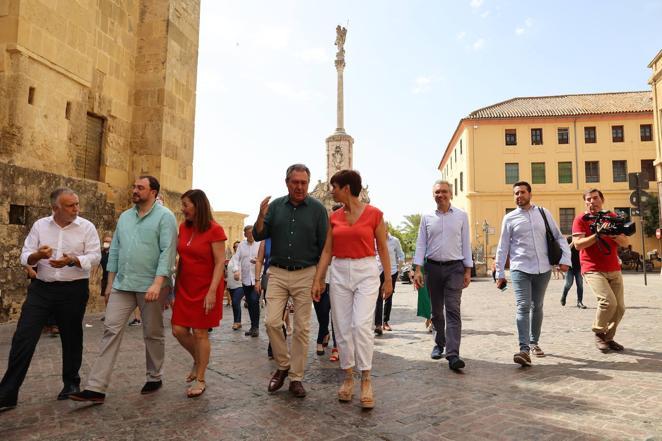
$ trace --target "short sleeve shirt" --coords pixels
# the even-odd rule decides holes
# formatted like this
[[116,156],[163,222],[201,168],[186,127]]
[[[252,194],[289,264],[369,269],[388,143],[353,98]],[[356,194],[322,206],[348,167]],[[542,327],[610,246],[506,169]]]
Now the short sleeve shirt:
[[[597,243],[589,247],[580,250],[581,273],[584,274],[588,272],[607,272],[620,271],[621,267],[618,258],[618,244],[612,239],[606,236],[601,237],[608,243],[611,253],[605,254],[606,251]],[[578,234],[583,234],[587,237],[593,234],[590,229],[590,225],[595,222],[592,220],[583,220],[583,214],[576,217],[573,222],[572,231],[573,235]]]
[[375,232],[377,228],[383,221],[383,214],[379,209],[367,204],[356,222],[352,226],[347,222],[343,208],[331,213],[330,222],[333,236],[332,255],[338,258],[342,258],[357,259],[371,256],[375,256]]

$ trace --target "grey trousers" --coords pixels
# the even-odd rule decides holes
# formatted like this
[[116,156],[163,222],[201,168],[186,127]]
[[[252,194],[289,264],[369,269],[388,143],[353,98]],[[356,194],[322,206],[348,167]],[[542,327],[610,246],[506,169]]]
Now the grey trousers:
[[86,389],[104,394],[109,385],[114,366],[120,347],[123,335],[127,327],[127,323],[133,311],[138,307],[141,313],[143,336],[145,344],[146,368],[146,382],[162,380],[165,346],[165,341],[162,306],[162,298],[154,302],[145,302],[145,292],[136,292],[120,291],[113,289],[106,309],[104,325],[104,332],[101,342],[98,357],[89,375]]
[[429,292],[431,305],[431,319],[435,329],[434,342],[441,348],[446,347],[446,358],[459,355],[459,349],[461,337],[461,315],[460,311],[462,290],[464,281],[464,266],[462,260],[444,265],[436,265],[429,262],[425,264],[425,282]]

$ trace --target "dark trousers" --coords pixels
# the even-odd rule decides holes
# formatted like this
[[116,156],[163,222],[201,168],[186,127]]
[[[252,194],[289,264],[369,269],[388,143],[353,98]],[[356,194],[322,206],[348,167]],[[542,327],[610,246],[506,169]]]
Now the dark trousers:
[[[375,316],[375,326],[381,326],[384,322],[388,323],[390,320],[390,315],[392,307],[392,301],[394,293],[385,300],[383,298],[381,294],[382,284],[383,286],[385,276],[383,271],[380,275],[380,282],[379,293],[377,297],[376,303]],[[393,288],[395,288],[398,273],[397,273],[391,275],[392,283]]]
[[446,346],[446,357],[459,356],[459,350],[461,335],[461,315],[460,311],[462,290],[464,281],[464,266],[462,261],[458,261],[445,265],[438,265],[430,263],[425,263],[425,282],[429,292],[432,312],[431,319],[435,329],[435,342],[440,348]]
[[256,290],[254,285],[243,285],[244,294],[247,301],[249,314],[251,322],[251,328],[259,329],[260,306],[259,305],[259,295]]
[[329,284],[326,284],[326,288],[321,295],[319,302],[313,302],[314,307],[319,326],[317,340],[317,344],[323,344],[325,338],[329,333],[329,324],[331,324],[331,331],[333,342],[333,347],[336,347],[335,333],[333,331],[333,324],[330,318],[331,308],[329,289]]
[[572,286],[574,281],[576,282],[577,290],[577,302],[580,303],[583,301],[583,279],[581,273],[581,268],[570,268],[567,272],[565,276],[565,283],[562,296],[564,300]]
[[241,301],[244,295],[244,287],[239,287],[230,290],[232,304],[233,316],[234,323],[241,323],[242,317]]
[[82,279],[70,282],[43,282],[35,278],[28,288],[27,297],[23,305],[20,317],[12,340],[7,369],[0,384],[0,398],[15,399],[28,371],[34,352],[44,326],[47,322],[50,315],[54,315],[56,323],[59,328],[62,347],[62,378],[65,385],[80,384],[79,370],[82,361],[83,335],[82,321],[89,295],[89,279]]

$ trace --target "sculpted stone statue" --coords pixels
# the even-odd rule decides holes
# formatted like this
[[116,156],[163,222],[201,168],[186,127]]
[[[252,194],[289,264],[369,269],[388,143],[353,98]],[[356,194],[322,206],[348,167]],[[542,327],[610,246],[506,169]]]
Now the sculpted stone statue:
[[337,171],[340,171],[342,168],[344,156],[343,154],[342,147],[338,145],[335,148],[334,152],[332,154],[332,161],[334,166]]
[[337,24],[336,31],[336,35],[337,33],[335,44],[338,48],[338,52],[340,53],[344,53],[344,44],[346,39],[347,29],[338,25]]

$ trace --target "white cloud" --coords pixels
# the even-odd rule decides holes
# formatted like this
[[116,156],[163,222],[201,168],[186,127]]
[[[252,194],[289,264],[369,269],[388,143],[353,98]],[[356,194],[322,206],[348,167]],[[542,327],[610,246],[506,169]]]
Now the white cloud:
[[414,81],[414,85],[412,89],[412,94],[419,94],[428,92],[431,89],[432,83],[436,81],[436,78],[432,76],[426,76],[422,75],[417,77]]
[[479,50],[483,48],[485,44],[485,40],[483,38],[479,38],[473,43],[472,48],[475,50]]
[[484,1],[485,0],[471,0],[470,3],[470,7],[473,9],[479,9],[482,5]]
[[296,56],[300,59],[306,62],[317,63],[327,63],[332,61],[332,57],[330,53],[325,48],[319,47],[317,48],[311,48],[303,50],[297,53]]
[[490,11],[488,10],[487,10],[480,14],[481,18],[486,18],[490,15]]
[[525,25],[519,26],[515,29],[515,33],[518,37],[526,33],[527,29],[528,29],[532,28],[534,24],[533,19],[529,17],[525,19],[524,24]]
[[456,36],[457,40],[461,40],[465,38],[467,34],[465,31],[460,31]]
[[274,81],[268,81],[264,83],[267,88],[272,92],[277,95],[296,101],[308,101],[311,97],[310,93],[303,89],[297,89],[290,84],[284,82]]

